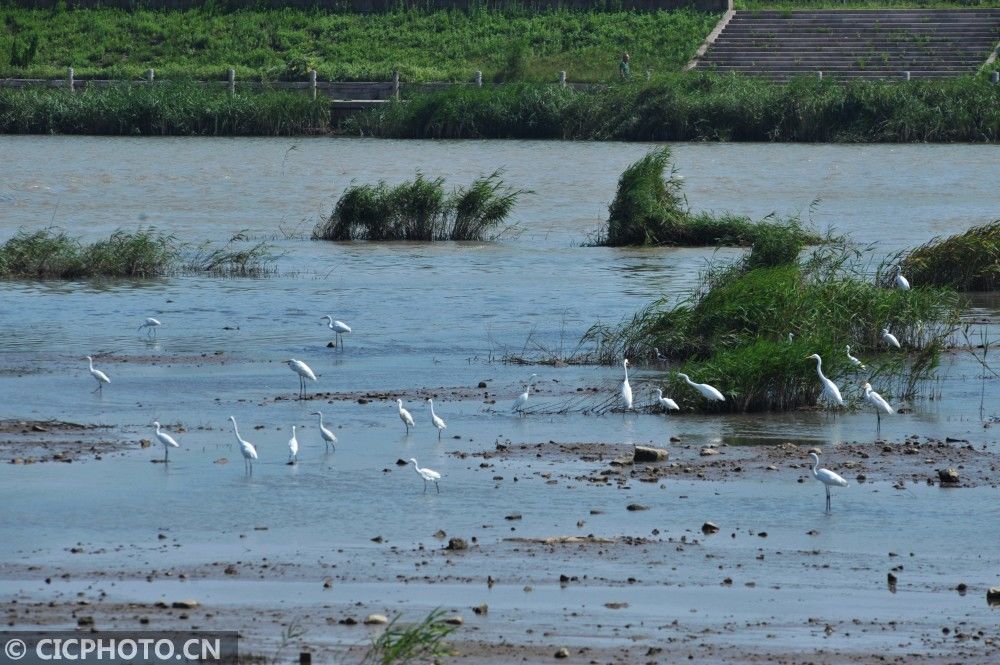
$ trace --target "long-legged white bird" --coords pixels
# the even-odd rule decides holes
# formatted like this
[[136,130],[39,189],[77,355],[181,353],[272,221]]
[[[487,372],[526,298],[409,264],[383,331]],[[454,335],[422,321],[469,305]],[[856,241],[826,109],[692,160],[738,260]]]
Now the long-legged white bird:
[[401,399],[397,399],[398,413],[406,429],[406,433],[409,434],[409,429],[414,426],[414,420],[410,412],[403,407],[403,403]]
[[517,412],[522,412],[530,397],[530,394],[533,381],[537,374],[532,374],[525,386],[525,391],[520,394],[514,401],[512,407],[512,411]]
[[827,469],[817,469],[819,462],[819,456],[815,453],[810,453],[813,463],[811,471],[814,478],[824,484],[826,495],[826,509],[828,513],[831,509],[831,503],[830,486],[848,487],[848,482],[837,474]]
[[908,281],[902,274],[902,270],[901,266],[897,265],[896,267],[895,284],[897,288],[904,290],[910,290],[910,285]]
[[657,398],[657,402],[660,407],[666,411],[673,410],[679,410],[679,407],[673,399],[663,397],[662,389],[658,388],[656,390]]
[[724,395],[717,389],[709,384],[693,382],[688,375],[682,373],[678,373],[677,376],[681,377],[686,383],[697,390],[702,396],[711,401],[725,401]]
[[166,432],[161,431],[161,426],[159,422],[155,421],[152,423],[155,427],[155,435],[164,447],[164,463],[168,462],[168,452],[170,447],[177,448],[180,446],[175,439]]
[[325,443],[327,452],[331,446],[333,446],[335,452],[336,450],[336,444],[338,440],[334,433],[323,425],[323,414],[319,411],[313,413],[310,415],[317,415],[319,420],[319,429],[321,436]]
[[89,372],[97,382],[97,388],[91,392],[102,391],[103,384],[110,384],[111,381],[107,374],[94,368],[91,355],[86,357],[89,363]]
[[412,457],[409,461],[413,464],[415,470],[422,478],[424,482],[424,491],[426,494],[427,484],[428,481],[433,482],[436,488],[438,493],[440,493],[438,482],[440,481],[441,477],[440,473],[431,469],[419,467],[416,459]]
[[890,333],[888,328],[884,328],[881,332],[881,338],[886,344],[900,350],[901,346],[898,340],[894,335]]
[[293,358],[285,361],[289,368],[298,375],[300,382],[300,386],[299,397],[303,399],[306,395],[305,381],[307,378],[313,381],[317,381],[317,377],[311,368],[303,362]]
[[633,405],[633,396],[628,377],[628,369],[629,363],[628,359],[624,359],[623,364],[625,375],[624,379],[621,385],[621,397],[624,408],[627,411],[632,409]]
[[877,437],[880,433],[880,423],[881,413],[894,414],[895,410],[880,394],[872,390],[870,383],[863,381],[862,386],[865,392],[864,397],[867,402],[874,406],[877,417]]
[[443,430],[447,429],[447,424],[443,419],[436,415],[434,408],[433,399],[429,398],[427,400],[430,407],[431,420],[435,428],[437,428],[439,432],[439,441],[441,437]]
[[148,336],[155,336],[157,329],[163,324],[158,319],[150,317],[145,319],[143,323],[138,327],[137,332],[145,328]]
[[245,461],[245,469],[251,476],[253,469],[253,461],[258,460],[258,455],[256,449],[253,444],[245,440],[240,436],[236,420],[234,416],[230,416],[229,419],[232,423],[236,439],[242,455]]
[[848,359],[853,365],[862,369],[866,369],[865,365],[857,358],[851,354],[851,346],[847,344],[846,349],[846,354]]
[[817,365],[816,369],[822,388],[821,396],[839,406],[844,406],[844,401],[838,388],[835,383],[824,375],[822,371],[822,358],[817,354],[813,354],[805,358],[817,360]]
[[292,435],[288,442],[289,454],[289,464],[295,464],[297,461],[297,456],[299,449],[299,444],[296,437],[296,426],[292,425]]
[[329,315],[325,315],[321,320],[328,320],[327,327],[334,333],[337,346],[342,349],[343,347],[343,339],[342,335],[345,333],[351,333],[352,329],[348,325],[341,321],[335,320]]

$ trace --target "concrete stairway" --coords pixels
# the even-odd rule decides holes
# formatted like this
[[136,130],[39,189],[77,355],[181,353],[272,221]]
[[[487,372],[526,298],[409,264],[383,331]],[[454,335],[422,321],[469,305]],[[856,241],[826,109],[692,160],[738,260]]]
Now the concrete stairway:
[[814,11],[737,11],[695,66],[699,70],[740,73],[784,81],[794,76],[822,74],[836,79],[875,78],[902,79],[908,71],[912,79],[952,77],[974,73],[994,51],[1000,38],[1000,9],[972,9],[968,10],[836,10]]

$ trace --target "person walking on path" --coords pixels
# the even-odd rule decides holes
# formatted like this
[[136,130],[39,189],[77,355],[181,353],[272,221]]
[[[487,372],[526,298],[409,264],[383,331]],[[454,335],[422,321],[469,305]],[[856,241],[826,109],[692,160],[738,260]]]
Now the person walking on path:
[[626,52],[623,53],[621,61],[619,65],[619,71],[621,79],[628,80],[630,77],[630,55]]

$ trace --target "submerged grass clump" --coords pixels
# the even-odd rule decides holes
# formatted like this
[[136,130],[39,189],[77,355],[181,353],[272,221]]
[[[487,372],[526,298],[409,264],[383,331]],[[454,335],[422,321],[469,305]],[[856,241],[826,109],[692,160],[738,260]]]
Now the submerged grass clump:
[[[957,326],[961,303],[951,290],[925,287],[908,291],[881,288],[864,273],[866,253],[843,245],[829,244],[819,248],[803,261],[793,259],[773,266],[755,267],[750,257],[708,273],[700,290],[681,302],[658,300],[618,327],[596,326],[588,332],[588,339],[601,341],[601,359],[609,363],[624,357],[651,357],[658,348],[663,355],[680,363],[679,371],[689,374],[694,381],[713,384],[728,397],[725,403],[705,403],[673,374],[667,380],[674,397],[700,409],[735,411],[783,410],[813,404],[820,391],[813,362],[804,359],[813,352],[822,355],[824,373],[840,384],[846,395],[856,391],[860,378],[879,383],[881,391],[898,396],[913,395],[919,381],[928,377],[936,365],[939,351]],[[890,353],[879,337],[882,328],[889,328],[903,345],[905,352]],[[869,365],[863,375],[846,359],[846,344]]]
[[[682,189],[682,180],[671,165],[669,148],[664,147],[653,151],[628,167],[620,177],[616,195],[610,206],[607,227],[598,244],[613,246],[635,245],[648,246],[671,245],[682,246],[733,245],[753,245],[755,250],[750,259],[752,263],[794,260],[806,242],[819,242],[819,237],[804,230],[795,220],[755,222],[746,217],[728,214],[693,213],[688,207]],[[778,252],[778,258],[765,256]]]
[[355,240],[460,241],[475,241],[495,239],[509,229],[502,226],[523,191],[511,188],[502,179],[500,170],[488,176],[477,178],[468,189],[459,187],[449,194],[445,193],[444,178],[429,179],[418,172],[414,180],[391,187],[383,181],[375,185],[352,185],[340,197],[329,219],[319,224],[313,232],[313,239],[341,241]]
[[903,272],[914,285],[946,286],[959,291],[985,291],[996,290],[1000,284],[1000,219],[988,224],[972,228],[964,233],[944,238],[935,238],[921,246],[904,254],[899,264]]
[[107,239],[88,244],[70,236],[63,229],[47,228],[35,231],[21,230],[0,247],[0,279],[63,279],[116,278],[143,279],[186,273],[208,273],[218,276],[263,276],[272,272],[271,263],[274,258],[267,244],[259,243],[245,250],[237,244],[243,237],[235,236],[224,248],[214,248],[207,242],[191,251],[173,236],[151,229],[117,230]]

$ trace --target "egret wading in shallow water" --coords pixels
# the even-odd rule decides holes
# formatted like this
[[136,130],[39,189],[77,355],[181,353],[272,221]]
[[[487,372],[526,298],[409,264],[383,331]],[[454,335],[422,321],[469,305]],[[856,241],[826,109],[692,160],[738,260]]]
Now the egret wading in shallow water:
[[904,290],[910,290],[910,285],[907,279],[902,275],[902,271],[901,266],[897,265],[896,267],[895,284],[897,288]]
[[632,409],[633,405],[633,397],[631,388],[628,377],[628,369],[629,363],[628,359],[624,359],[623,364],[625,375],[624,379],[621,385],[621,397],[624,408],[627,411]]
[[299,449],[299,444],[296,437],[296,428],[293,424],[292,429],[292,435],[288,442],[289,454],[289,459],[288,464],[295,464],[297,461],[297,456]]
[[819,456],[815,453],[810,453],[813,463],[811,471],[814,478],[824,484],[826,493],[826,509],[829,513],[831,509],[831,503],[830,486],[848,487],[848,482],[837,474],[827,469],[817,469],[819,462]]
[[97,382],[97,388],[91,392],[102,391],[104,384],[110,384],[111,381],[109,377],[103,372],[94,368],[91,355],[86,357],[89,363],[89,372]]
[[434,399],[428,398],[427,401],[430,407],[431,420],[435,428],[437,428],[439,432],[438,438],[441,439],[442,433],[447,427],[446,422],[441,418],[435,414],[433,400]]
[[168,462],[168,452],[170,447],[178,448],[179,446],[175,439],[165,432],[161,430],[161,426],[159,422],[155,421],[152,423],[155,427],[155,435],[164,447],[164,463]]
[[700,383],[696,383],[691,380],[688,375],[681,373],[676,374],[681,378],[689,385],[697,390],[702,396],[711,401],[725,401],[725,398],[719,390],[708,384]]
[[138,327],[137,332],[142,330],[143,328],[147,329],[147,335],[155,337],[157,328],[163,324],[159,320],[155,318],[149,317]]
[[285,361],[289,368],[299,376],[300,384],[300,388],[299,395],[300,399],[306,397],[305,379],[309,379],[316,382],[317,377],[310,367],[303,362],[295,359],[290,359]]
[[230,416],[229,419],[232,423],[236,439],[242,455],[245,461],[245,469],[248,474],[252,475],[253,465],[253,461],[258,460],[258,455],[256,449],[253,444],[243,439],[239,433],[237,423],[234,416]]
[[438,493],[440,493],[438,483],[441,478],[441,474],[431,469],[419,467],[416,459],[412,458],[409,460],[413,465],[415,470],[422,478],[424,482],[424,492],[426,493],[428,481],[433,482],[436,488]]
[[522,412],[528,401],[529,400],[531,388],[533,381],[537,374],[532,374],[525,386],[525,391],[520,394],[514,401],[512,407],[512,411],[517,412]]
[[864,397],[867,402],[874,406],[877,417],[877,436],[880,435],[880,423],[881,413],[894,414],[896,410],[879,394],[873,390],[869,382],[862,382],[862,386],[865,392]]
[[804,359],[813,359],[817,361],[817,365],[816,369],[822,388],[821,396],[839,406],[844,406],[844,401],[838,388],[835,383],[824,375],[822,371],[822,358],[817,354],[812,354]]
[[853,365],[862,369],[866,369],[865,365],[857,358],[851,355],[851,346],[847,344],[846,349],[846,354],[848,359]]
[[406,434],[409,434],[409,429],[414,426],[414,420],[410,412],[403,407],[403,403],[401,399],[397,399],[398,413],[406,429]]
[[656,390],[657,398],[657,402],[660,407],[666,411],[673,410],[679,410],[679,407],[673,399],[663,397],[662,390],[658,388]]
[[310,415],[317,415],[319,422],[319,428],[321,436],[325,443],[327,452],[331,446],[333,446],[335,452],[336,448],[336,444],[338,440],[334,433],[323,425],[323,414],[319,411],[313,413]]
[[881,337],[884,342],[888,345],[897,349],[902,348],[898,340],[894,335],[890,333],[888,328],[884,328],[881,332]]
[[342,349],[343,347],[343,339],[342,335],[345,333],[351,333],[352,329],[348,325],[341,321],[335,320],[329,315],[326,315],[320,319],[328,321],[327,326],[335,335],[335,342],[338,347]]

